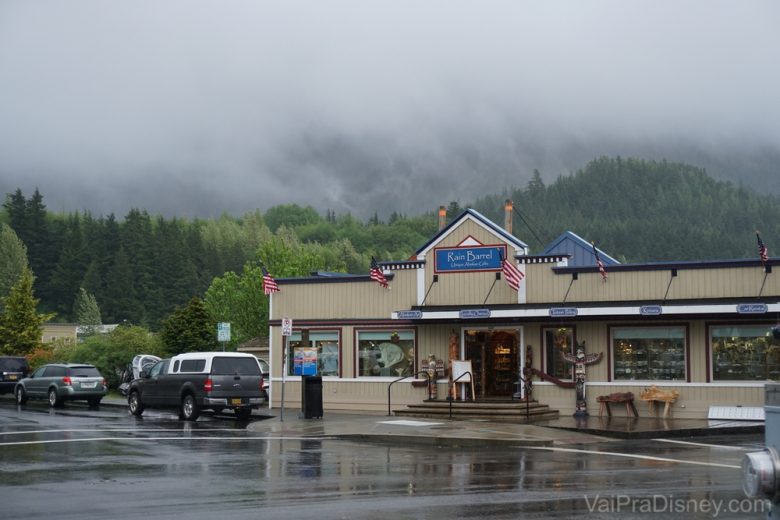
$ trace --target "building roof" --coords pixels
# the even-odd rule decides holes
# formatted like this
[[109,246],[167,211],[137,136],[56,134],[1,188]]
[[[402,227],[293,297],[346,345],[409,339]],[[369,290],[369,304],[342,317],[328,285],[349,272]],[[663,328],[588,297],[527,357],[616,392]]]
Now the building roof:
[[[569,255],[568,267],[596,266],[595,256],[593,252],[593,245],[578,235],[570,231],[566,231],[554,240],[540,255]],[[596,247],[600,257],[605,266],[616,265],[620,264],[620,262],[604,251]]]
[[468,208],[441,230],[432,238],[416,251],[415,256],[424,255],[460,225],[464,220],[471,220],[507,241],[517,249],[522,250],[524,255],[528,253],[528,245],[511,234],[474,209]]

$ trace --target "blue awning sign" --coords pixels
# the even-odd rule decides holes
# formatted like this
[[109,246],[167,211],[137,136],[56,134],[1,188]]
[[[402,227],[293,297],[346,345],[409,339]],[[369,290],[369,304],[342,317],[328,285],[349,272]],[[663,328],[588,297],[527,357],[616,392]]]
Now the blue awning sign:
[[422,317],[422,311],[418,310],[401,310],[397,312],[398,319],[410,319],[408,320],[421,319]]
[[578,314],[578,309],[571,307],[562,307],[558,308],[549,308],[549,317],[576,317]]
[[459,315],[460,319],[471,319],[488,318],[492,315],[490,309],[470,309],[466,310],[460,310]]

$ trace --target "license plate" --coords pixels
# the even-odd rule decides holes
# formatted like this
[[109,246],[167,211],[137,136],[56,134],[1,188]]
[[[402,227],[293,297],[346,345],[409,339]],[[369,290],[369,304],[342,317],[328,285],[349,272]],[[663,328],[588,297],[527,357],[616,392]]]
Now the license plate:
[[12,381],[16,381],[17,379],[17,375],[9,375],[8,378],[8,380]]
[[96,382],[84,382],[86,383],[81,383],[81,387],[84,388],[94,388],[98,385],[97,384]]
[[231,400],[231,404],[234,405],[241,405],[242,403],[242,399],[240,398],[232,398]]

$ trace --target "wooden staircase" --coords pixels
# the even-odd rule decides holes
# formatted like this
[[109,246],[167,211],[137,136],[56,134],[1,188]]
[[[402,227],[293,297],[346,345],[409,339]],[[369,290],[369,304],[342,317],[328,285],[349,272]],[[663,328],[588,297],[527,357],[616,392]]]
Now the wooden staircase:
[[[529,423],[557,419],[560,411],[550,409],[548,405],[543,405],[534,400],[526,401],[502,399],[484,399],[475,401],[452,401],[452,420],[481,420],[491,422]],[[409,417],[435,419],[449,419],[450,409],[450,401],[444,400],[429,400],[420,404],[408,405],[404,409],[394,410],[394,415],[400,417]]]

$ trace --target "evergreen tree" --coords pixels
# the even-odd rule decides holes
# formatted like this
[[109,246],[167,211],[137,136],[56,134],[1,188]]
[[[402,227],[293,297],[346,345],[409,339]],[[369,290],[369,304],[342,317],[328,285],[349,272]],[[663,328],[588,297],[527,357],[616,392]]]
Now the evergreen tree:
[[197,297],[193,297],[186,306],[177,308],[168,318],[163,321],[160,333],[161,339],[167,351],[172,355],[187,352],[208,351],[217,350],[217,322],[211,318],[202,300]]
[[95,334],[102,323],[100,312],[97,302],[94,296],[81,287],[74,301],[73,308],[73,314],[75,323],[82,327],[83,335],[88,336]]
[[26,248],[11,227],[5,224],[0,224],[0,312],[2,312],[2,298],[8,296],[12,287],[17,283],[28,265]]
[[0,354],[7,355],[26,355],[32,352],[41,345],[42,335],[42,325],[52,317],[52,315],[38,314],[36,308],[38,301],[33,294],[33,274],[29,268],[25,268],[17,283],[12,287],[10,293],[4,300],[4,311],[0,316]]
[[58,313],[60,320],[70,321],[74,295],[78,293],[79,285],[84,276],[88,266],[86,262],[87,255],[82,232],[79,214],[71,214],[68,219],[66,226],[65,239],[56,264],[53,270],[48,285],[49,307]]
[[143,309],[138,302],[133,281],[133,269],[123,247],[120,248],[115,257],[113,265],[108,274],[106,294],[106,298],[102,305],[105,313],[105,319],[107,323],[119,323],[128,322],[132,324],[137,324],[143,322]]

